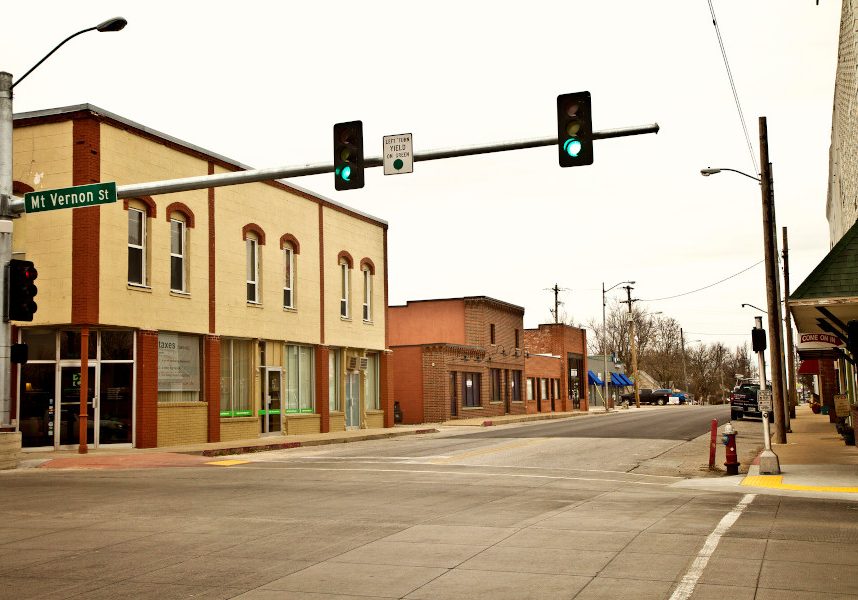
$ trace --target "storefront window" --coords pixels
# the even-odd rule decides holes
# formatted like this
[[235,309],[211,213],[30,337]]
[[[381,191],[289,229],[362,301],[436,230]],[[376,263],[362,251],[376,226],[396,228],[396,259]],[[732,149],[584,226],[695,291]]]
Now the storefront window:
[[41,360],[49,360],[54,361],[56,358],[56,332],[53,330],[25,329],[22,332],[22,342],[28,345],[28,361]]
[[286,413],[314,413],[313,396],[313,356],[312,347],[287,345],[287,384]]
[[368,364],[366,374],[366,408],[369,410],[380,410],[379,379],[379,362],[377,354],[367,354]]
[[174,333],[159,333],[158,340],[158,402],[191,402],[198,401],[200,396],[200,342],[197,336],[186,335]]
[[223,339],[221,347],[220,384],[220,417],[245,417],[254,416],[251,408],[252,368],[253,346],[250,340]]
[[133,360],[133,331],[112,331],[106,330],[101,332],[101,360]]
[[341,351],[337,350],[331,349],[329,353],[329,410],[332,412],[338,412],[342,410],[341,405],[341,396],[340,392],[341,384]]
[[[63,360],[73,360],[81,358],[81,332],[77,330],[69,330],[65,331],[61,331],[59,335],[60,339],[60,358]],[[94,331],[91,331],[88,337],[89,359],[96,359],[97,337]],[[54,358],[52,354],[51,359]]]

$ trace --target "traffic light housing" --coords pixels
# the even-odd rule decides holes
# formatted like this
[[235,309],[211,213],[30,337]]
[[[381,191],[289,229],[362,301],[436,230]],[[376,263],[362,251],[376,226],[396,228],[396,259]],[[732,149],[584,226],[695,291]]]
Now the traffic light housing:
[[751,333],[752,337],[752,348],[753,352],[761,352],[765,351],[767,347],[767,343],[766,334],[765,330],[760,328],[754,328]]
[[558,143],[559,161],[560,167],[570,167],[590,165],[593,163],[593,149],[591,105],[591,99],[589,91],[558,95],[557,102]]
[[33,262],[23,260],[11,259],[7,275],[8,286],[7,295],[7,312],[8,320],[23,321],[27,322],[32,321],[38,306],[34,300],[38,290],[35,284],[38,274]]
[[364,165],[362,121],[354,121],[335,124],[333,128],[334,164],[335,172],[335,190],[345,190],[364,188]]

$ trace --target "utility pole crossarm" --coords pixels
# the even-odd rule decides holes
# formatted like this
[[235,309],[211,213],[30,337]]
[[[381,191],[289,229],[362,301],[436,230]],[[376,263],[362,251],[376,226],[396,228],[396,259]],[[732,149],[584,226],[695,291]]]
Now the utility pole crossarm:
[[[321,163],[247,170],[169,180],[122,185],[117,186],[117,198],[121,199],[180,192],[201,189],[321,174],[335,172],[334,162]],[[454,148],[432,150],[414,153],[414,161],[435,160],[556,145],[558,141],[558,137],[550,137],[525,140],[510,141]],[[593,139],[606,139],[653,133],[658,133],[660,126],[656,123],[648,125],[620,128],[593,132]],[[383,157],[369,157],[364,160],[364,168],[383,167]],[[24,204],[22,199],[14,198],[10,204],[10,209],[13,214],[24,213]]]

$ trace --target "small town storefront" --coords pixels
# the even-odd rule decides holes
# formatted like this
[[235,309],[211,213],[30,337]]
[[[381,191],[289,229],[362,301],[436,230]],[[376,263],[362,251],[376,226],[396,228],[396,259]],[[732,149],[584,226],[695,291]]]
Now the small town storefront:
[[[23,448],[75,448],[80,443],[79,424],[81,403],[80,396],[82,378],[81,361],[81,331],[72,329],[26,328],[19,332],[19,341],[28,344],[29,361],[17,369],[17,413]],[[94,447],[108,445],[131,446],[134,432],[134,330],[90,330],[88,347],[87,408],[87,445]]]

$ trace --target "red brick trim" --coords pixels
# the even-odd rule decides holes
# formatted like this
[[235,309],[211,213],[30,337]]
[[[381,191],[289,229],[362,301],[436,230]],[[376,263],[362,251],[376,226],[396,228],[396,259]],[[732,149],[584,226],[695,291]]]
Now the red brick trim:
[[[216,291],[215,276],[216,262],[215,258],[216,254],[215,221],[215,188],[208,188],[207,193],[208,215],[208,302],[209,324],[209,332],[213,334],[216,330]],[[209,161],[208,168],[208,175],[214,174],[214,164]]]
[[325,253],[324,238],[323,215],[324,207],[319,203],[318,215],[319,259],[319,276],[320,298],[320,343],[325,344],[325,264],[324,259]]
[[384,317],[385,345],[385,349],[389,349],[389,322],[388,315],[389,311],[388,284],[388,240],[387,231],[386,227],[383,231],[383,264],[384,272],[383,276],[384,294]]
[[249,223],[242,227],[242,239],[247,240],[248,233],[253,233],[257,236],[257,240],[259,245],[265,245],[265,234],[261,227],[254,223]]
[[[71,320],[73,324],[98,324],[99,314],[100,238],[100,206],[85,207],[72,210],[72,277]],[[97,119],[91,118],[73,120],[72,136],[73,140],[72,185],[84,185],[100,182],[100,124]]]
[[204,337],[204,399],[208,404],[208,442],[220,442],[220,336],[209,335]]
[[171,215],[176,212],[181,213],[185,218],[185,223],[188,228],[194,228],[195,224],[195,217],[193,211],[185,204],[181,202],[173,202],[167,206],[165,213],[166,220],[169,222],[171,219]]
[[344,259],[350,270],[353,269],[354,264],[354,260],[349,252],[343,250],[338,253],[337,261],[339,265]]
[[26,193],[33,192],[34,188],[22,182],[18,181],[13,181],[13,194],[20,196]]
[[135,448],[153,448],[157,446],[157,415],[158,343],[158,331],[138,330],[137,335],[136,415],[135,428]]
[[328,383],[329,379],[329,348],[325,346],[315,346],[315,353],[316,413],[320,415],[320,433],[328,433],[330,430],[330,416],[329,393]]
[[371,275],[375,275],[375,266],[372,260],[367,257],[363,257],[360,262],[360,267],[362,271],[365,267],[369,271]]
[[137,200],[143,203],[146,207],[147,218],[156,218],[157,214],[157,206],[154,200],[149,196],[141,196],[131,199],[123,199],[123,206],[124,210],[129,210],[129,202],[132,200]]
[[295,255],[300,254],[300,245],[296,237],[289,233],[287,233],[280,237],[280,249],[284,249],[286,244],[292,245],[291,246]]

